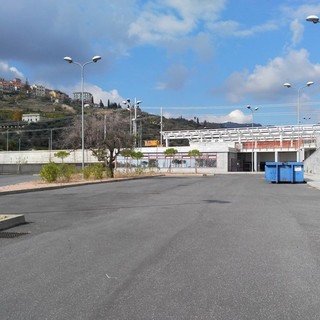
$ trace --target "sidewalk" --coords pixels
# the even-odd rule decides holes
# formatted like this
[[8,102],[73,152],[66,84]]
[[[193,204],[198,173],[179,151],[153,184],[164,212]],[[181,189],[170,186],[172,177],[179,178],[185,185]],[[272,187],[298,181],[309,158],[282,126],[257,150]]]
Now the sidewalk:
[[310,186],[320,190],[320,174],[316,174],[304,173],[304,178],[308,185],[310,185]]

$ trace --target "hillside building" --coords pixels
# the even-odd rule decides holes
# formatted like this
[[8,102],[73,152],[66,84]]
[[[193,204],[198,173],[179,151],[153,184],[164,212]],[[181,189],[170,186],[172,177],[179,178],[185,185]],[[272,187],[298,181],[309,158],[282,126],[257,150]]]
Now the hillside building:
[[37,122],[41,121],[42,119],[43,121],[43,117],[41,117],[39,113],[32,113],[28,114],[22,114],[22,121],[24,121],[28,123]]

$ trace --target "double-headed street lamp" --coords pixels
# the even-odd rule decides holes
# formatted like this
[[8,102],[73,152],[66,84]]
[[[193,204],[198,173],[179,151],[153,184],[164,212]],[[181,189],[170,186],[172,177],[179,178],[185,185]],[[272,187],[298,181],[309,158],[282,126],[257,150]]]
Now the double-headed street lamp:
[[319,23],[319,17],[315,15],[309,15],[306,19],[306,21],[311,22],[315,24]]
[[251,111],[252,115],[252,123],[251,127],[252,131],[252,145],[251,162],[251,170],[253,173],[254,169],[254,153],[253,149],[254,147],[253,132],[254,116],[254,112],[255,112],[260,108],[258,107],[254,107],[254,108],[249,105],[248,104],[247,109],[249,109]]
[[125,104],[127,106],[127,110],[128,110],[130,114],[129,117],[129,124],[130,128],[129,126],[130,129],[129,130],[131,136],[132,132],[132,116],[131,112],[132,112],[131,100],[129,99],[125,100],[124,99],[123,104]]
[[81,141],[82,147],[82,173],[84,169],[84,67],[89,64],[91,63],[95,63],[101,59],[101,56],[94,56],[91,61],[86,62],[82,64],[73,60],[71,57],[67,56],[63,58],[65,59],[64,60],[69,63],[73,63],[79,66],[81,70],[81,126],[82,124],[81,133],[81,137],[82,143]]
[[[298,152],[297,159],[299,163],[300,161],[300,98],[301,90],[314,84],[314,82],[312,81],[310,81],[306,83],[307,84],[297,89],[298,95],[297,113],[297,117],[298,133]],[[289,83],[287,82],[283,84],[283,85],[288,88],[295,88]]]
[[[122,102],[127,106],[127,108],[130,113],[130,135],[133,134],[135,138],[135,145],[136,145],[137,127],[137,120],[138,122],[137,115],[137,109],[142,102],[143,101],[137,100],[135,97],[134,102],[134,103],[132,106],[130,98]],[[133,108],[134,112],[134,118],[132,118],[132,114],[131,113]],[[133,123],[133,131],[132,128],[132,121]]]

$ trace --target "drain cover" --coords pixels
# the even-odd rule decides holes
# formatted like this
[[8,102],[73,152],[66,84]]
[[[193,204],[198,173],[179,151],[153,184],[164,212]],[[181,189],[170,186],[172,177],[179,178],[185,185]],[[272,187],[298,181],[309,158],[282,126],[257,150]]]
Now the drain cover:
[[4,231],[0,232],[0,238],[13,238],[25,235],[30,234],[30,232],[9,232]]

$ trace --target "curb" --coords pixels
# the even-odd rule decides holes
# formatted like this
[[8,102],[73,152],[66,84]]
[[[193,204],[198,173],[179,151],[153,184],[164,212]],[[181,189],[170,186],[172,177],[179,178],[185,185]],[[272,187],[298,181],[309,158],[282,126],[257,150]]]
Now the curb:
[[307,181],[307,184],[311,187],[315,188],[316,189],[320,189],[320,182],[311,181]]
[[8,214],[2,214],[7,217],[6,218],[2,220],[0,220],[0,231],[3,230],[11,228],[18,225],[26,223],[25,218],[23,214],[16,215]]
[[70,184],[63,184],[59,185],[42,187],[36,188],[24,189],[16,190],[4,191],[0,192],[0,196],[4,195],[15,194],[27,193],[39,191],[43,191],[61,189],[74,187],[91,185],[118,182],[131,180],[142,179],[158,177],[166,176],[164,175],[154,175],[152,176],[139,176],[135,177],[119,178],[109,179],[111,180],[94,181],[82,182]]

